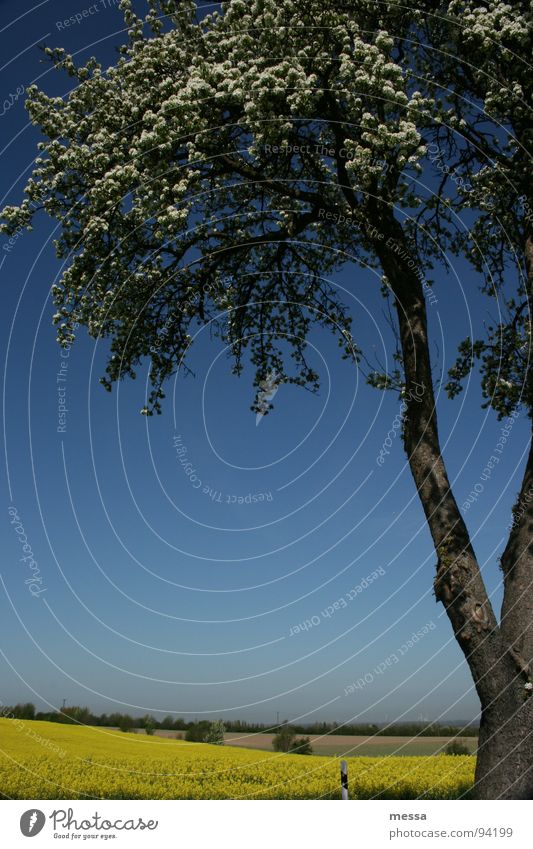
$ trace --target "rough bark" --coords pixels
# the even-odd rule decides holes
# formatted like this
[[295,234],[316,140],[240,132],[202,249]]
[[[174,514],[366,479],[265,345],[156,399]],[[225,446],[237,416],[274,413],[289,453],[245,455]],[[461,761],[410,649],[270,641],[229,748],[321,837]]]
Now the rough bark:
[[[505,590],[504,617],[500,628],[487,593],[465,523],[451,489],[439,441],[428,341],[426,300],[421,276],[413,265],[402,227],[392,216],[381,217],[379,227],[385,236],[375,244],[382,266],[394,294],[406,387],[404,441],[410,467],[437,553],[437,571],[434,585],[436,598],[443,603],[457,640],[469,665],[481,704],[482,714],[474,794],[476,798],[533,798],[533,699],[526,689],[532,617],[531,568],[531,513],[514,532],[504,555]],[[523,488],[533,484],[533,459],[529,461]],[[526,664],[521,654],[526,651]]]
[[517,661],[527,675],[533,671],[533,491],[533,444],[532,442],[520,492],[513,510],[513,518],[509,538],[501,559],[501,563],[504,579],[504,595],[501,614],[501,629],[503,637],[514,653]]
[[475,778],[474,797],[478,799],[533,799],[533,697],[524,690],[524,678],[517,670],[508,654],[503,653],[500,664],[494,669],[494,680],[502,683],[501,692],[482,708]]
[[[506,660],[511,657],[511,670],[498,670],[497,679],[504,681],[507,677],[507,684],[484,711],[480,730],[478,762],[476,776],[478,798],[533,799],[533,696],[524,686],[533,681],[533,447],[532,440],[521,487],[514,508],[509,538],[501,559],[504,587],[500,626],[503,645],[507,648]],[[526,283],[530,316],[533,308],[533,240],[528,236],[526,243]],[[533,380],[533,370],[530,366],[526,380]]]

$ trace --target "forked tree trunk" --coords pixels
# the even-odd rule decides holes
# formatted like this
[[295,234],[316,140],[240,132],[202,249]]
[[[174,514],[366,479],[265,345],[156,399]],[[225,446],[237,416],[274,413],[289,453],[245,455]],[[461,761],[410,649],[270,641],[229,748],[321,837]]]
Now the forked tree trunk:
[[[496,677],[502,685],[494,700],[483,712],[476,777],[479,798],[533,799],[533,695],[525,685],[533,683],[533,441],[532,441],[520,491],[513,512],[513,518],[508,541],[501,559],[504,589],[500,628],[503,645],[509,648],[505,660],[513,659],[509,669],[498,669]],[[533,309],[533,241],[529,235],[525,247],[526,269],[526,282],[530,317]],[[533,371],[530,367],[527,377],[528,382],[533,379]],[[527,393],[531,397],[531,385]]]
[[[408,263],[409,249],[401,225],[383,207],[375,226],[388,237],[377,242],[375,247],[394,294],[406,385],[404,447],[437,553],[437,572],[434,584],[436,598],[444,604],[456,638],[467,660],[481,704],[482,716],[473,797],[483,799],[533,799],[533,697],[527,688],[532,663],[533,615],[533,559],[531,549],[531,510],[526,511],[511,533],[509,543],[502,559],[505,589],[505,599],[501,627],[491,606],[467,529],[451,489],[439,442],[428,342],[426,303],[420,277]],[[521,493],[533,484],[533,460],[530,456]]]

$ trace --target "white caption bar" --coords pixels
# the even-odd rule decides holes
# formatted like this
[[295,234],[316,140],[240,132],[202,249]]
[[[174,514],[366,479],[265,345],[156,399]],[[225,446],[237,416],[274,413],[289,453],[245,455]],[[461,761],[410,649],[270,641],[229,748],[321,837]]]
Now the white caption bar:
[[234,849],[278,849],[298,845],[308,849],[336,845],[347,847],[369,846],[373,849],[385,847],[464,847],[487,846],[531,849],[531,801],[350,801],[346,804],[334,801],[51,801],[0,801],[0,822],[3,845],[7,847],[45,847],[75,844],[124,847],[187,847],[230,846]]

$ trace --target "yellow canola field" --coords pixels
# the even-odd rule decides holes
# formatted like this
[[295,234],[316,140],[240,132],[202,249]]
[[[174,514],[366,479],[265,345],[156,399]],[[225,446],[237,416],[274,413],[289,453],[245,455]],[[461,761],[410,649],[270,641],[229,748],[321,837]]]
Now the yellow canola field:
[[[35,799],[340,799],[340,767],[338,758],[318,756],[302,756],[184,742],[93,727],[81,727],[51,723],[0,719],[0,798]],[[348,758],[350,798],[416,799],[449,799],[464,796],[473,784],[475,760],[472,756],[437,756],[427,757]]]

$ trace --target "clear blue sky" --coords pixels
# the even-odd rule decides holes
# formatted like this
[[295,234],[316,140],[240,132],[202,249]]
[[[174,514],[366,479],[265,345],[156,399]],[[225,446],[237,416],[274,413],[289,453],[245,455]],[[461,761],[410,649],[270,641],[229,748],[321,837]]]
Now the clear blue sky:
[[[280,387],[273,412],[256,426],[250,375],[232,378],[225,354],[202,331],[194,352],[195,377],[170,384],[163,416],[146,419],[138,413],[146,401],[147,362],[135,382],[124,383],[109,396],[97,382],[105,363],[105,348],[82,337],[63,361],[56,343],[48,292],[60,269],[52,248],[54,223],[43,217],[8,250],[0,238],[6,444],[2,527],[0,699],[5,703],[32,699],[41,709],[66,703],[89,705],[94,711],[171,712],[186,716],[229,716],[272,722],[280,718],[379,721],[407,718],[473,718],[479,709],[468,671],[445,614],[431,592],[436,558],[398,438],[382,468],[375,460],[398,411],[397,398],[371,390],[353,367],[339,359],[333,340],[323,332],[313,334],[313,362],[323,378],[322,390],[316,396],[295,387]],[[60,45],[83,57],[95,52],[106,65],[113,63],[122,19],[114,3],[97,3],[80,24],[57,26],[90,3],[2,1],[1,172],[3,202],[17,202],[37,149],[38,134],[29,124],[17,88],[37,80],[48,91],[64,95],[70,82],[44,63],[37,44]],[[527,422],[518,419],[500,462],[466,517],[488,586],[498,611],[501,597],[498,562],[529,439]],[[458,501],[462,503],[481,476],[502,428],[492,413],[481,410],[476,379],[459,399],[450,403],[439,393],[440,430]],[[477,293],[475,274],[457,262],[451,274],[437,277],[437,303],[429,307],[436,375],[452,364],[457,342],[482,323],[489,305]],[[348,265],[335,280],[352,306],[356,341],[383,360],[391,344],[374,275]],[[25,582],[30,573],[8,511],[14,504],[47,591],[34,598]],[[321,614],[378,568],[385,573],[330,616]],[[180,463],[173,441],[178,433],[202,486],[195,490]],[[58,434],[58,390],[66,389],[66,431]],[[413,633],[429,625],[425,634],[401,655],[400,650]],[[295,633],[295,626],[314,616],[312,629]],[[345,688],[367,675],[365,685],[346,695]],[[245,498],[268,492],[268,500]]]

